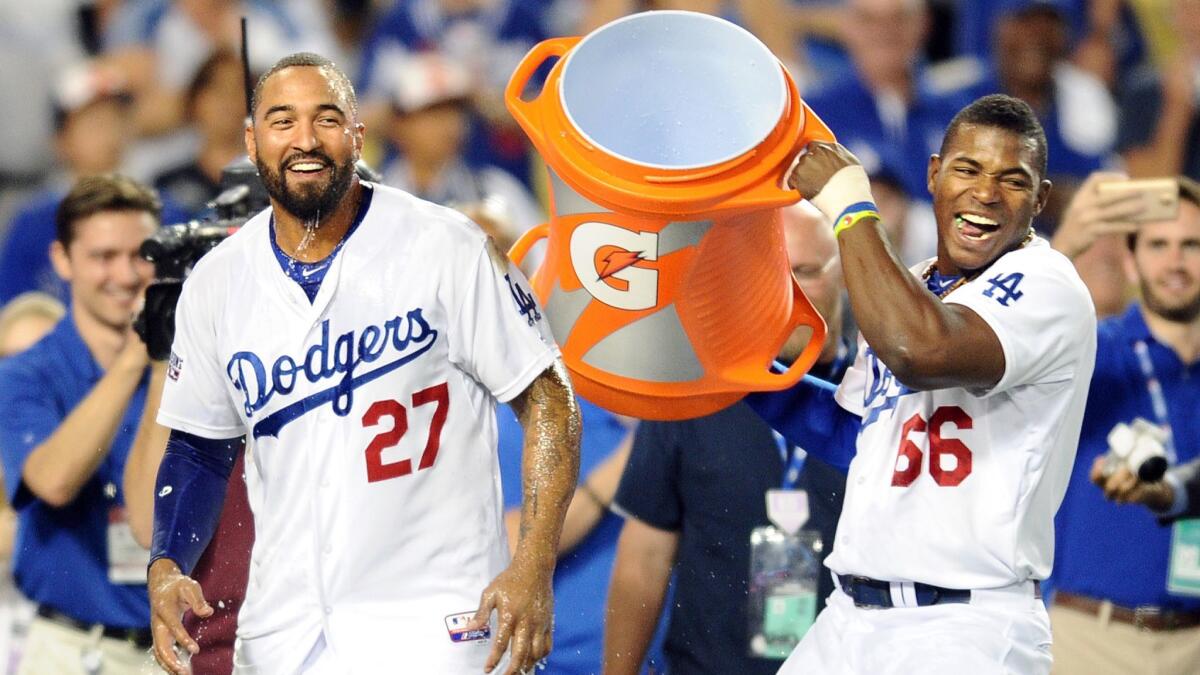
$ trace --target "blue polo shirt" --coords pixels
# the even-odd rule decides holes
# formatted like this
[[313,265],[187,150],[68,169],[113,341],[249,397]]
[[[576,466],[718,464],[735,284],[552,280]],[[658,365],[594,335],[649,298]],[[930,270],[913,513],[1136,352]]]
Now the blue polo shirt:
[[7,497],[17,511],[19,520],[13,564],[15,582],[25,596],[81,621],[119,627],[147,628],[150,616],[145,584],[113,584],[108,581],[107,529],[110,510],[124,504],[121,486],[125,462],[144,408],[148,376],[143,377],[117,429],[109,452],[94,475],[85,483],[75,500],[63,508],[53,508],[38,499],[22,481],[22,468],[33,449],[47,439],[75,407],[87,396],[104,374],[76,330],[72,313],[58,323],[53,331],[27,351],[0,362],[0,434],[0,449]]
[[1137,302],[1122,315],[1102,321],[1098,327],[1097,360],[1087,403],[1076,461],[1064,501],[1056,517],[1056,555],[1051,579],[1055,589],[1105,599],[1122,606],[1150,605],[1173,609],[1200,610],[1200,599],[1168,594],[1166,586],[1172,528],[1160,526],[1148,508],[1111,504],[1088,478],[1094,459],[1108,451],[1106,437],[1115,424],[1139,417],[1156,423],[1146,381],[1133,347],[1138,339],[1146,342],[1157,378],[1161,381],[1180,464],[1200,456],[1200,419],[1195,410],[1200,397],[1200,363],[1185,366],[1172,349],[1154,339],[1146,325]]

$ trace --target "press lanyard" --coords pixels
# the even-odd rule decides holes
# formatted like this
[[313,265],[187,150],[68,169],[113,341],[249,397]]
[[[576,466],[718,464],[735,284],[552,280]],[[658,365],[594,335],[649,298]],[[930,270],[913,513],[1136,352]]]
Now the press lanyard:
[[1160,427],[1166,431],[1166,439],[1163,446],[1170,466],[1177,465],[1177,456],[1173,440],[1173,432],[1168,417],[1168,411],[1161,384],[1156,375],[1146,342],[1138,339],[1134,344],[1133,349],[1143,373],[1151,400],[1153,412]]
[[781,484],[781,488],[785,490],[794,489],[804,465],[807,455],[806,451],[799,447],[788,443],[781,434],[776,431],[772,430],[773,437],[778,448],[784,468]]

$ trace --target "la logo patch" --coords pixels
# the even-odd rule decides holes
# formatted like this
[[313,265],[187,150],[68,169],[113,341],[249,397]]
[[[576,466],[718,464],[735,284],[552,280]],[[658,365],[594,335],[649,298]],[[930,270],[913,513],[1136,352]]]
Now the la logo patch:
[[521,284],[515,281],[511,278],[511,274],[505,274],[505,278],[519,313],[527,319],[528,325],[532,326],[542,318],[535,299],[533,295],[524,289]]

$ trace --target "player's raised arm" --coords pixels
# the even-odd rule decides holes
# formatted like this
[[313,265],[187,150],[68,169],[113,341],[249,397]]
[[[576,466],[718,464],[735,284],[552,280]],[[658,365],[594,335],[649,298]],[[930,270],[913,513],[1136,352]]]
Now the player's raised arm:
[[[863,335],[881,361],[907,386],[916,390],[954,387],[987,388],[999,382],[1005,371],[1005,356],[998,337],[986,321],[966,306],[944,303],[902,264],[890,247],[874,206],[867,176],[857,159],[841,145],[813,142],[799,160],[789,180],[835,223],[850,302]],[[1029,231],[1029,221],[1044,206],[1050,188],[1027,148],[1008,147],[1021,142],[1020,137],[980,125],[967,133],[950,129],[942,155],[931,157],[928,180],[931,192],[944,194],[938,201],[939,258],[929,272],[935,284],[940,277],[949,280],[943,294],[961,279],[972,279],[1001,254],[1021,246]]]
[[563,520],[578,477],[581,418],[564,365],[559,359],[510,402],[525,432],[523,468],[523,495],[519,536],[511,565],[483,591],[474,623],[485,626],[493,609],[499,614],[496,638],[484,672],[492,672],[511,641],[511,659],[508,674],[526,672],[551,651],[553,603],[552,581]]

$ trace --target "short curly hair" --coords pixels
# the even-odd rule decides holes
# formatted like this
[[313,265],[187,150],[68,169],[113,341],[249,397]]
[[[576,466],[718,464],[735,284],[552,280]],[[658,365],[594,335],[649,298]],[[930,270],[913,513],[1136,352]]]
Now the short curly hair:
[[1041,177],[1046,177],[1048,159],[1047,142],[1044,130],[1036,115],[1028,104],[1021,99],[1001,94],[993,94],[979,98],[958,112],[950,122],[945,133],[939,153],[945,156],[947,147],[961,125],[972,125],[999,128],[1012,132],[1032,141],[1035,147],[1035,163]]
[[252,119],[256,119],[256,114],[260,103],[262,91],[267,81],[275,74],[284,69],[292,67],[314,67],[323,70],[333,81],[333,85],[345,96],[350,108],[348,112],[353,119],[357,119],[358,107],[357,98],[352,84],[349,78],[331,59],[315,53],[307,52],[299,52],[284,57],[278,61],[258,78],[252,93],[251,104],[251,113]]

